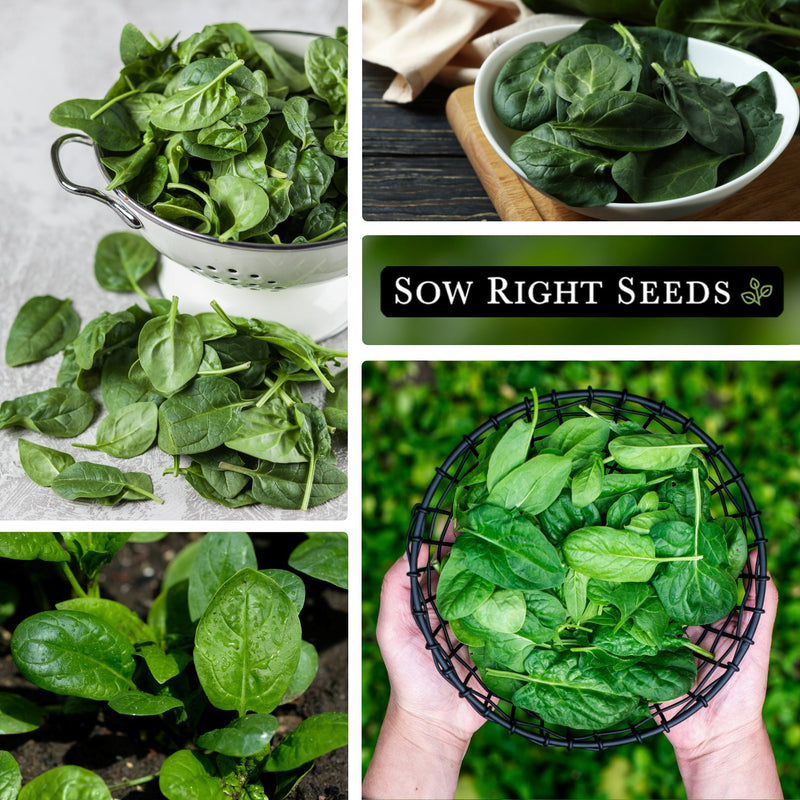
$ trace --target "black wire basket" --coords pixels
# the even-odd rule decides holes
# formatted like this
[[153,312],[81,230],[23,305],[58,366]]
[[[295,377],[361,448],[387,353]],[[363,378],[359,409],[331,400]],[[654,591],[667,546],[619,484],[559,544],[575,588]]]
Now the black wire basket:
[[543,723],[541,718],[490,692],[469,657],[468,648],[456,639],[440,615],[436,605],[434,564],[448,554],[454,537],[446,534],[451,527],[453,498],[459,484],[477,465],[477,448],[485,436],[522,418],[532,420],[534,404],[530,398],[490,418],[464,438],[436,471],[422,502],[414,507],[407,537],[412,613],[439,672],[480,715],[539,745],[594,750],[638,742],[674,726],[709,704],[726,682],[735,674],[752,641],[763,609],[767,573],[765,540],[758,510],[742,475],[712,437],[686,417],[664,404],[625,392],[589,389],[554,393],[538,398],[538,419],[533,439],[543,438],[568,418],[585,415],[580,406],[589,406],[594,413],[615,421],[628,420],[656,432],[692,434],[705,444],[714,517],[725,515],[737,520],[746,534],[749,551],[756,551],[755,559],[748,559],[739,578],[741,602],[719,623],[702,626],[697,644],[714,655],[713,659],[700,656],[696,686],[685,696],[671,702],[650,704],[651,716],[633,724],[621,724],[610,730],[582,731]]

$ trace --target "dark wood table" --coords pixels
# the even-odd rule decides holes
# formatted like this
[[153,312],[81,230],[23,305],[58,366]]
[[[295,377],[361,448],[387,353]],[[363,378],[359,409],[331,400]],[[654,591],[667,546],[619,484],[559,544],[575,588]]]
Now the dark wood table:
[[498,220],[498,216],[451,128],[445,114],[445,106],[450,90],[431,84],[413,103],[402,105],[386,103],[381,97],[395,75],[390,70],[367,63],[363,64],[363,217],[369,221],[419,221]]

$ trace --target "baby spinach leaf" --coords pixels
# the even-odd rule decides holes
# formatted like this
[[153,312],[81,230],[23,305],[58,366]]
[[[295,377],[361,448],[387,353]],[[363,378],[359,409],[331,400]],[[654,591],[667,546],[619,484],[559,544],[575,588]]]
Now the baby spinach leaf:
[[61,546],[53,533],[47,532],[7,532],[0,535],[0,557],[27,561],[39,559],[45,561],[57,562],[69,560],[69,555]]
[[122,499],[122,495],[127,491],[139,496],[162,502],[162,500],[153,495],[151,489],[143,488],[139,482],[130,480],[117,468],[109,465],[78,461],[64,469],[53,481],[51,485],[56,494],[66,499],[96,499],[109,498]]
[[301,696],[311,684],[316,676],[319,666],[319,657],[316,648],[308,642],[302,641],[298,665],[282,699],[281,704],[291,702]]
[[575,138],[584,143],[614,150],[633,152],[653,150],[676,143],[686,135],[686,126],[680,118],[662,102],[638,92],[601,90],[594,92],[572,103],[569,108],[567,121],[554,123],[554,129],[571,133]]
[[129,458],[140,455],[149,449],[156,438],[158,419],[158,406],[151,402],[140,402],[127,405],[111,413],[102,419],[97,430],[97,442],[93,445],[77,444],[73,446],[91,450],[100,450],[118,458]]
[[51,110],[49,117],[52,122],[61,126],[80,130],[87,134],[103,149],[115,152],[134,150],[142,141],[137,125],[123,106],[119,102],[109,106],[106,100],[76,99],[62,102]]
[[347,745],[348,733],[347,714],[336,712],[324,712],[304,720],[275,748],[265,766],[267,772],[281,772],[297,768],[335,749]]
[[74,463],[75,459],[70,454],[41,445],[20,437],[17,441],[21,466],[30,479],[42,486],[49,487],[56,476],[68,466]]
[[559,426],[536,447],[540,450],[546,449],[559,451],[564,457],[568,458],[576,465],[582,464],[589,455],[602,449],[608,440],[610,429],[608,424],[605,420],[592,417],[576,417],[567,420]]
[[566,100],[572,102],[600,90],[614,91],[623,89],[631,83],[633,73],[627,62],[612,49],[602,44],[584,44],[572,50],[560,59],[554,75],[556,93]]
[[483,628],[502,633],[516,633],[524,624],[527,611],[524,594],[519,590],[497,589],[482,603],[470,615],[473,620]]
[[474,572],[497,585],[512,589],[543,589],[557,585],[563,580],[564,570],[557,552],[535,525],[527,518],[494,505],[483,505],[472,510],[463,518],[459,519],[459,530],[463,532],[457,539],[454,548],[462,551],[465,557],[465,565]]
[[530,130],[547,121],[554,115],[556,102],[555,79],[555,69],[558,62],[557,55],[558,43],[548,46],[540,42],[533,42],[526,45],[503,66],[493,87],[493,107],[500,121],[511,128],[519,130]]
[[16,800],[21,787],[21,775],[19,767],[13,756],[7,751],[0,751],[0,800]]
[[241,424],[240,415],[242,406],[241,393],[238,385],[230,378],[218,376],[202,376],[193,380],[187,388],[168,398],[159,408],[158,446],[165,452],[172,455],[201,453],[218,447],[233,436]]
[[128,232],[114,232],[103,237],[97,245],[94,258],[94,275],[99,285],[110,291],[134,291],[142,279],[152,271],[157,262],[158,252],[149,242],[140,235]]
[[290,599],[273,580],[252,569],[244,568],[231,578],[217,591],[200,620],[195,637],[195,665],[200,682],[211,703],[222,710],[235,710],[242,716],[249,711],[269,714],[283,697],[299,661],[301,636],[299,619]]
[[487,601],[494,591],[494,584],[467,568],[465,554],[459,549],[454,549],[441,571],[436,592],[437,607],[445,619],[456,619],[470,615],[481,605]]
[[532,184],[542,191],[557,197],[566,203],[577,206],[599,206],[615,201],[618,189],[609,175],[614,160],[601,153],[587,149],[568,131],[557,127],[554,123],[546,122],[519,137],[510,147],[510,155]]
[[156,637],[154,631],[144,622],[139,618],[137,614],[126,606],[118,602],[104,598],[86,597],[78,597],[56,603],[56,608],[60,610],[72,610],[87,613],[99,618],[121,633],[133,644],[144,642],[154,641]]
[[343,532],[314,532],[307,534],[307,539],[296,547],[289,556],[289,565],[294,569],[316,579],[326,581],[343,589],[348,589],[348,551],[347,534]]
[[[3,691],[0,695],[0,735],[13,735],[27,732],[38,729],[44,723],[45,715],[37,704],[17,694]],[[2,772],[0,772],[0,789],[2,789]],[[0,792],[0,798],[4,797]]]
[[691,443],[684,434],[653,433],[645,435],[618,436],[609,443],[609,452],[622,468],[638,470],[669,470],[683,465],[695,449],[705,447],[700,443]]
[[192,315],[178,313],[177,297],[173,297],[169,313],[149,320],[144,324],[139,335],[138,346],[139,360],[144,371],[156,391],[166,396],[174,395],[195,376],[203,357],[203,343],[199,324]]
[[741,154],[744,148],[744,136],[739,116],[730,99],[719,89],[713,85],[703,82],[685,70],[669,67],[654,63],[653,67],[658,74],[664,88],[664,101],[685,123],[689,135],[699,144],[717,153],[724,154]]
[[594,502],[600,495],[603,488],[604,468],[601,454],[592,454],[587,463],[574,474],[571,485],[571,495],[572,505],[577,508],[583,508]]
[[536,421],[517,420],[505,433],[494,448],[491,456],[488,461],[486,482],[488,490],[492,491],[499,480],[524,463],[527,458]]
[[18,800],[39,800],[46,797],[50,800],[71,800],[78,796],[83,800],[112,800],[112,796],[104,781],[99,776],[87,769],[72,764],[51,769],[36,777],[23,787],[19,794]]
[[154,695],[139,691],[126,691],[109,699],[109,705],[111,709],[120,714],[132,716],[157,716],[183,706],[182,700],[165,695]]
[[599,671],[588,672],[579,669],[577,655],[564,653],[553,658],[546,668],[533,675],[519,675],[527,684],[513,695],[513,700],[516,705],[541,715],[551,722],[581,729],[591,729],[608,726],[624,719],[633,711],[637,703],[636,699],[621,694],[604,679]]
[[11,650],[19,670],[27,680],[48,691],[96,700],[107,700],[123,691],[135,688],[132,678],[135,667],[132,646],[126,637],[109,624],[93,615],[78,611],[47,611],[27,617],[16,628],[11,639]]
[[327,103],[334,114],[341,114],[347,108],[347,79],[348,59],[347,44],[331,37],[319,37],[310,42],[304,54],[304,63],[305,71],[313,92]]
[[6,363],[11,367],[39,361],[60,351],[76,337],[80,329],[80,320],[72,305],[71,300],[62,300],[49,295],[30,298],[19,310],[11,326],[6,344],[5,355]]
[[559,496],[567,481],[571,470],[572,462],[570,458],[549,454],[542,454],[527,461],[514,469],[502,478],[489,493],[489,502],[510,509],[516,509],[532,515],[538,514],[545,509]]
[[150,121],[159,128],[170,131],[188,131],[197,130],[212,124],[225,116],[237,106],[239,101],[234,88],[224,79],[245,62],[240,59],[231,63],[217,75],[206,83],[179,89],[164,100],[154,111]]
[[198,737],[197,744],[201,748],[237,758],[243,758],[255,755],[268,748],[271,740],[278,729],[278,720],[270,714],[250,714],[230,722],[226,727],[209,731]]
[[612,169],[613,178],[630,196],[635,202],[660,202],[710,190],[717,185],[718,168],[731,156],[716,154],[691,140],[662,150],[641,153],[631,152],[619,159]]
[[94,415],[95,407],[94,401],[89,393],[76,388],[56,387],[3,402],[0,406],[0,428],[13,427],[21,427],[47,435],[61,438],[77,436],[89,426]]
[[189,572],[187,597],[190,616],[194,622],[202,616],[218,589],[241,569],[247,568],[256,569],[257,563],[253,544],[249,534],[240,532],[210,532],[202,539],[197,549]]
[[653,540],[649,537],[611,528],[607,526],[590,526],[571,533],[563,542],[563,554],[568,565],[589,577],[612,581],[645,582],[651,579],[659,562],[666,560],[697,560],[697,555],[669,557],[662,558],[656,556]]
[[654,579],[653,584],[668,614],[681,625],[700,625],[714,623],[725,617],[737,603],[737,589],[735,580],[726,569],[713,565],[704,559],[691,562],[669,564],[665,572]]
[[159,773],[159,789],[167,800],[198,800],[202,798],[223,798],[224,785],[221,772],[227,773],[232,771],[234,764],[229,758],[222,762],[222,770],[216,760],[211,756],[188,750],[179,750],[166,758]]

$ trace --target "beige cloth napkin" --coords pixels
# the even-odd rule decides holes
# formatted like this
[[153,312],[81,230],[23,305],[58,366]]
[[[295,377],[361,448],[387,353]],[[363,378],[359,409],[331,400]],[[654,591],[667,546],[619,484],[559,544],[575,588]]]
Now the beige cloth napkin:
[[577,17],[554,14],[533,14],[521,0],[363,0],[363,56],[365,60],[393,69],[397,75],[383,96],[387,102],[409,103],[433,80],[444,85],[454,87],[474,82],[479,66],[488,54],[514,35],[530,29],[574,21]]

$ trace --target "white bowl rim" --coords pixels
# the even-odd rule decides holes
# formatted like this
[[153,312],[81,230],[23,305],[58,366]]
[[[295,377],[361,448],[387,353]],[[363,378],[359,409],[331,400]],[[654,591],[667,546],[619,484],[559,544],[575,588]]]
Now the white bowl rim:
[[[788,88],[795,99],[787,113],[783,113],[782,127],[779,137],[769,154],[761,161],[741,176],[706,191],[668,200],[642,203],[611,203],[601,206],[573,206],[555,198],[558,202],[575,209],[604,208],[621,211],[635,209],[644,211],[675,208],[687,203],[708,200],[710,205],[718,198],[725,199],[756,178],[776,160],[790,142],[800,121],[800,102],[794,89],[787,79],[776,69],[751,53],[719,43],[687,37],[688,41],[696,47],[721,48],[732,51],[743,60],[752,62],[769,75],[777,94],[778,87]],[[489,81],[488,73],[498,64],[507,62],[523,45],[541,40],[543,35],[554,42],[553,34],[563,33],[562,38],[580,29],[586,21],[548,26],[530,30],[511,38],[489,54],[479,69],[475,84],[475,109],[480,128],[492,147],[509,167],[521,178],[533,186],[496,140],[490,131],[482,104],[478,102],[480,88]]]
[[[191,230],[159,217],[154,213],[131,198],[120,189],[113,189],[114,193],[124,205],[132,207],[136,214],[174,233],[203,242],[236,250],[291,252],[302,250],[311,250],[318,251],[328,248],[347,245],[348,236],[334,237],[317,242],[292,243],[288,242],[279,244],[244,241],[232,241],[220,242],[218,238]],[[325,36],[324,34],[305,31],[274,29],[253,29],[249,32],[256,35],[281,35],[294,36],[309,40]],[[99,168],[106,178],[111,179],[101,161],[101,151],[97,144],[93,142],[93,147]]]

